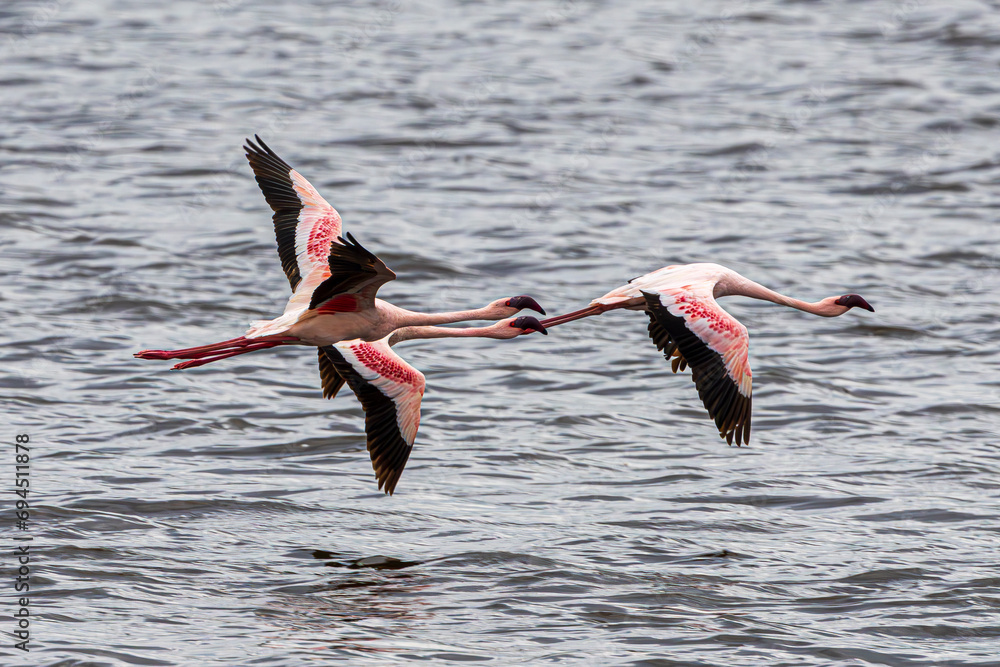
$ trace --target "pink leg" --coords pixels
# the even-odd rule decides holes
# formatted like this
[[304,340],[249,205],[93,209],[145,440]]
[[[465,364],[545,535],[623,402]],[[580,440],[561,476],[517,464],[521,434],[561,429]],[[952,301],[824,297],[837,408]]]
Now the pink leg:
[[239,349],[219,351],[214,354],[206,353],[199,358],[192,358],[191,360],[179,363],[173,366],[171,370],[179,370],[196,367],[227,358],[260,350],[288,344],[288,341],[267,341],[245,346]]
[[181,358],[186,354],[235,347],[247,339],[240,337],[207,345],[181,349],[171,350],[144,350],[134,354],[134,357],[146,359],[162,359]]
[[272,341],[292,342],[298,339],[290,336],[272,336],[250,339],[242,337],[207,345],[175,350],[144,350],[134,354],[135,358],[164,360],[177,358],[198,359],[225,350],[243,348],[263,342]]
[[615,305],[595,305],[586,308],[545,319],[540,323],[546,328],[548,328],[590,316],[599,314],[615,308]]
[[216,356],[222,353],[230,352],[236,350],[243,350],[252,351],[248,348],[258,349],[263,347],[271,347],[278,344],[282,344],[299,340],[295,337],[283,336],[278,337],[267,337],[252,339],[246,339],[238,344],[225,347],[206,346],[207,350],[191,351],[184,354],[174,355],[169,358],[199,359]]

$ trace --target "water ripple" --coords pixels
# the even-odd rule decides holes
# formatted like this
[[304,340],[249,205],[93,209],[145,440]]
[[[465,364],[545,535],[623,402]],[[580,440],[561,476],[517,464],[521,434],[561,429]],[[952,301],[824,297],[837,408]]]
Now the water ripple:
[[[1000,624],[1000,580],[995,576],[1000,490],[996,201],[1000,27],[995,10],[968,3],[767,4],[739,9],[720,1],[680,8],[646,0],[624,3],[265,3],[258,0],[140,5],[101,1],[0,7],[7,123],[0,130],[0,230],[5,255],[0,389],[14,432],[32,436],[32,658],[38,665],[381,665],[405,661],[607,665],[995,665]],[[642,315],[618,312],[513,342],[434,340],[398,348],[429,379],[417,445],[395,497],[377,492],[366,456],[361,408],[351,395],[322,400],[314,353],[282,349],[180,374],[130,357],[138,348],[187,346],[237,335],[252,320],[279,312],[288,294],[275,257],[269,212],[244,161],[239,142],[258,132],[337,206],[350,230],[398,273],[383,296],[420,311],[470,307],[528,292],[552,312],[569,310],[631,278],[668,263],[715,261],[804,300],[860,291],[878,310],[825,321],[764,303],[725,302],[750,329],[755,385],[754,442],[728,449],[705,416],[688,374],[674,376],[648,340]]]

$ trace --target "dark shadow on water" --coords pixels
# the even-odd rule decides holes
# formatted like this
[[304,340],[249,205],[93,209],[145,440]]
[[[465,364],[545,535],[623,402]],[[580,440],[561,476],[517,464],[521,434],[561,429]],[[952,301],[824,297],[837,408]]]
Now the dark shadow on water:
[[428,587],[426,577],[416,574],[388,572],[382,573],[372,570],[395,570],[419,564],[385,556],[355,557],[327,550],[304,547],[291,550],[284,556],[312,564],[320,560],[323,566],[342,569],[315,571],[308,574],[308,578],[272,588],[267,604],[252,608],[254,616],[266,624],[268,632],[264,645],[280,645],[282,650],[314,655],[317,650],[341,657],[397,653],[406,647],[398,638],[407,635],[433,618],[420,592]]
[[338,567],[352,569],[397,570],[422,564],[422,561],[407,561],[387,556],[379,555],[355,559],[344,559],[343,555],[323,550],[312,550],[311,554],[313,558],[326,561],[324,565],[328,567]]

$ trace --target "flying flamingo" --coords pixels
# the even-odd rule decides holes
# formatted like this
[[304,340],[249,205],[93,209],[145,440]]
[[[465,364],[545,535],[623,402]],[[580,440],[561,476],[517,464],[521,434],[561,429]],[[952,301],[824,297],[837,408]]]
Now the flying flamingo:
[[701,400],[727,443],[749,444],[751,424],[751,372],[748,359],[749,336],[746,327],[720,307],[715,298],[740,295],[773,302],[825,317],[840,316],[855,307],[875,311],[861,296],[854,294],[830,297],[811,303],[781,295],[721,265],[709,263],[668,266],[639,277],[593,301],[586,308],[543,320],[541,324],[546,328],[621,308],[645,311],[649,317],[648,332],[656,346],[671,362],[674,373],[689,366]]
[[[545,314],[536,301],[527,295],[495,300],[483,308],[445,313],[420,313],[403,309],[376,298],[377,289],[397,276],[379,259],[348,234],[342,238],[340,216],[301,175],[281,159],[257,136],[257,144],[247,139],[246,154],[262,192],[272,209],[279,257],[293,292],[281,317],[255,322],[244,336],[212,344],[177,350],[143,350],[133,356],[144,359],[186,359],[172,369],[191,368],[238,355],[284,345],[303,345],[319,347],[319,365],[324,397],[333,398],[346,381],[361,401],[366,413],[366,435],[379,486],[391,494],[406,462],[416,434],[424,377],[389,349],[391,344],[415,338],[480,337],[507,339],[535,331],[545,332],[538,320],[531,316],[510,317],[525,307]],[[432,326],[471,320],[503,320],[490,327],[453,329]]]

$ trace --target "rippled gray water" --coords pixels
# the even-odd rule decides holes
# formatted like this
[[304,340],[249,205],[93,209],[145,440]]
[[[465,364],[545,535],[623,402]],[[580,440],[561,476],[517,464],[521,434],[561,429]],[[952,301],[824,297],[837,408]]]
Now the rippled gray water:
[[[448,663],[626,665],[1000,665],[1000,401],[998,208],[1000,204],[1000,9],[986,2],[407,2],[137,2],[53,0],[0,8],[0,174],[5,442],[27,432],[32,442],[32,652],[13,650],[14,459],[10,449],[2,463],[4,665],[255,665]],[[381,294],[399,305],[425,311],[474,307],[503,296],[530,292],[551,311],[569,310],[634,276],[670,263],[716,260],[778,290],[810,300],[853,290],[878,309],[829,320],[736,298],[725,305],[750,328],[756,397],[753,446],[727,449],[705,417],[689,377],[675,377],[647,339],[643,315],[615,313],[514,341],[431,340],[398,348],[429,380],[418,443],[394,498],[378,494],[364,447],[360,406],[350,394],[323,401],[312,350],[269,351],[182,373],[130,357],[138,348],[190,346],[239,335],[250,320],[279,313],[286,296],[267,211],[239,148],[255,131],[318,186],[362,241],[401,276]]]

